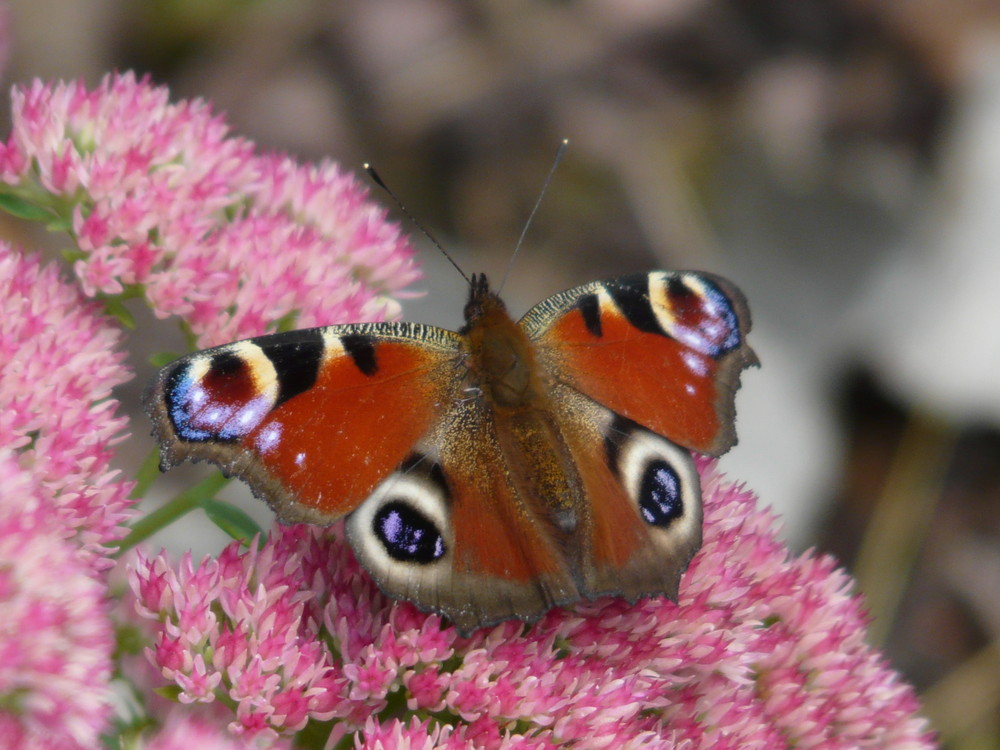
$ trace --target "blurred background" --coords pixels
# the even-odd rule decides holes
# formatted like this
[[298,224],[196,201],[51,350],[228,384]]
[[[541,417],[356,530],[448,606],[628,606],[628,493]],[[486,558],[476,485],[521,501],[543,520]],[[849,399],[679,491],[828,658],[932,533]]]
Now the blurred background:
[[[7,14],[6,84],[40,78],[81,78],[93,86],[106,71],[132,69],[170,86],[173,98],[204,97],[226,113],[234,132],[303,159],[333,158],[351,170],[370,160],[409,208],[468,270],[501,276],[562,138],[572,140],[513,268],[504,296],[516,315],[547,295],[587,281],[658,267],[707,269],[730,277],[748,294],[754,316],[752,342],[764,366],[746,373],[738,400],[740,444],[720,464],[726,473],[749,484],[782,520],[782,534],[795,552],[814,547],[837,556],[855,575],[872,614],[871,637],[923,695],[926,709],[947,748],[1000,748],[1000,3],[982,0],[362,0],[14,0]],[[415,233],[426,275],[403,312],[410,319],[457,328],[466,291],[455,271]],[[122,401],[135,405],[151,369],[137,356],[138,378]],[[152,448],[141,433],[133,441],[136,461]],[[158,541],[189,547],[191,530]]]

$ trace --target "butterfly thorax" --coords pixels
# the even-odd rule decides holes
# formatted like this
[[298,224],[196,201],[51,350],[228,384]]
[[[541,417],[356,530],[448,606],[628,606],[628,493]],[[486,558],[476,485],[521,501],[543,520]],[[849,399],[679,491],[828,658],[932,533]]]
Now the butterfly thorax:
[[490,290],[485,276],[477,275],[473,279],[469,300],[465,309],[466,324],[461,331],[465,336],[468,348],[467,364],[472,388],[481,392],[491,405],[502,410],[543,407],[547,397],[540,377],[533,346],[522,328],[510,317],[502,300]]
[[568,533],[576,526],[582,495],[582,488],[569,451],[556,419],[548,385],[542,379],[533,344],[523,329],[510,317],[502,300],[490,290],[484,276],[476,276],[466,309],[466,326],[462,329],[468,349],[466,361],[471,390],[479,394],[481,406],[489,412],[497,440],[511,470],[510,479],[518,495],[530,503],[557,528]]

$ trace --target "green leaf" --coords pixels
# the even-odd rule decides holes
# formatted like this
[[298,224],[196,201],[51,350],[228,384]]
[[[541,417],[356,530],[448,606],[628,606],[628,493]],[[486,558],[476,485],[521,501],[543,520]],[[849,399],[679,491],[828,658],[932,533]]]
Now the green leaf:
[[50,209],[42,207],[14,194],[0,192],[0,208],[16,217],[27,220],[34,221],[47,221],[53,219],[53,214]]
[[160,368],[176,360],[183,355],[173,352],[160,352],[153,355],[149,358],[150,363],[155,367]]
[[136,322],[134,317],[119,298],[115,296],[102,297],[106,314],[116,319],[126,328],[133,330],[136,328]]
[[179,685],[168,685],[152,689],[154,692],[163,697],[174,702],[179,702],[179,697],[182,691]]
[[232,538],[247,544],[255,535],[263,533],[259,525],[246,512],[231,504],[213,498],[202,501],[202,506],[209,519]]
[[140,299],[144,297],[145,293],[145,285],[137,283],[122,284],[122,291],[118,296],[122,299]]
[[184,515],[203,505],[208,501],[230,481],[220,473],[214,473],[192,487],[180,493],[165,504],[132,523],[130,533],[117,543],[118,551],[114,554],[117,557]]
[[299,311],[293,309],[271,324],[269,328],[275,332],[287,332],[295,329],[298,319]]
[[120,659],[122,655],[136,655],[141,654],[148,641],[147,635],[136,625],[122,625],[120,624],[115,626],[115,644],[114,657],[116,662]]
[[54,233],[65,233],[70,231],[73,226],[72,217],[59,216],[51,219],[46,225],[47,230]]

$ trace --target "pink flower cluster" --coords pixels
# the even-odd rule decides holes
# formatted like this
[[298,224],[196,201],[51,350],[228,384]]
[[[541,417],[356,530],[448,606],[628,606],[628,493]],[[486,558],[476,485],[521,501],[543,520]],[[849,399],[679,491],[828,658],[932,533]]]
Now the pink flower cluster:
[[119,473],[110,469],[114,445],[124,439],[127,420],[116,415],[117,401],[110,398],[111,389],[132,377],[123,364],[120,330],[101,313],[100,306],[86,300],[78,289],[60,280],[56,266],[42,266],[35,257],[25,256],[4,243],[0,246],[0,369],[0,449],[14,450],[19,464],[30,471],[57,518],[64,537],[73,539],[87,563],[100,570],[109,566],[107,543],[123,537],[130,484],[115,477]]
[[266,730],[300,730],[309,718],[325,720],[334,716],[337,677],[330,665],[328,652],[314,636],[318,631],[316,593],[302,588],[301,547],[307,533],[281,535],[277,542],[242,553],[238,543],[229,546],[215,559],[207,558],[196,568],[187,554],[175,573],[162,556],[150,560],[140,553],[135,574],[130,578],[134,588],[143,592],[138,604],[139,613],[163,623],[152,648],[163,676],[179,685],[181,703],[210,702],[223,695],[236,711],[231,731],[256,735]]
[[[115,445],[126,437],[111,390],[128,379],[120,329],[106,313],[130,296],[143,296],[159,316],[178,315],[201,345],[256,334],[277,323],[311,325],[349,319],[377,319],[397,311],[392,296],[417,276],[408,244],[353,179],[331,163],[300,165],[282,156],[257,154],[251,143],[227,136],[226,126],[201,101],[170,103],[167,91],[126,75],[108,76],[95,91],[78,84],[36,84],[13,91],[13,131],[0,148],[0,191],[5,209],[69,233],[74,284],[60,278],[57,269],[0,244],[0,611],[0,744],[4,747],[96,748],[110,726],[113,635],[110,546],[126,534],[131,486],[110,469]],[[273,653],[288,653],[266,639],[246,650],[246,634],[238,629],[231,637],[234,647],[244,644],[245,669],[238,680],[249,703],[241,712],[253,713],[258,688],[275,704],[282,700],[256,683],[275,668]],[[174,747],[186,737],[216,738],[218,748],[245,746],[245,740],[220,734],[213,715],[169,719],[152,746]],[[137,724],[165,717],[141,676],[133,676],[131,688],[140,704]],[[282,612],[288,603],[269,586],[261,591],[276,601],[237,604],[256,618],[268,607]],[[284,662],[279,672],[287,680],[307,679],[309,646],[301,645],[299,667]],[[290,701],[285,725],[301,723]],[[270,645],[272,656],[257,663]]]
[[708,466],[704,473],[706,504],[705,543],[685,576],[678,604],[656,597],[631,605],[612,598],[552,612],[533,627],[509,622],[464,639],[434,616],[383,596],[356,563],[338,531],[278,527],[260,549],[241,552],[238,544],[196,567],[186,557],[176,571],[163,556],[140,559],[131,579],[141,613],[163,624],[149,656],[186,701],[222,700],[235,707],[231,730],[252,736],[272,737],[301,729],[307,721],[329,722],[334,739],[351,732],[358,747],[603,748],[929,748],[934,746],[911,691],[864,641],[864,615],[844,573],[827,558],[792,558],[772,534],[773,518],[756,508],[752,494],[726,483]]
[[51,86],[39,82],[13,92],[13,132],[0,149],[0,178],[28,201],[45,195],[44,207],[71,226],[79,249],[74,269],[87,294],[118,295],[129,285],[140,285],[158,316],[181,315],[203,347],[257,334],[295,313],[300,327],[362,319],[375,320],[398,313],[398,304],[391,298],[418,276],[408,246],[396,227],[385,222],[384,210],[368,201],[364,188],[332,162],[303,166],[283,156],[257,154],[251,142],[228,136],[226,124],[200,100],[171,103],[167,91],[127,74],[109,76],[93,91],[76,82]]
[[110,566],[107,544],[123,536],[130,484],[117,479],[110,467],[112,445],[123,438],[124,421],[115,415],[117,402],[109,398],[111,388],[129,378],[117,351],[118,330],[74,289],[59,279],[56,269],[0,243],[0,443],[0,739],[5,748],[94,747],[110,713],[110,681],[113,630],[104,605],[105,587],[99,574]]

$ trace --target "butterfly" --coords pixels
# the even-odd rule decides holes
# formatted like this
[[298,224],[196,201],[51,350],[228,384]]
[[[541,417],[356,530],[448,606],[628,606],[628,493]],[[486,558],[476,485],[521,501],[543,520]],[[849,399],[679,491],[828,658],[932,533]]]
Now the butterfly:
[[692,451],[718,456],[735,444],[734,401],[742,370],[758,361],[746,341],[751,319],[744,296],[728,281],[708,273],[657,271],[584,285],[542,300],[516,323],[483,274],[471,277],[464,325],[458,332],[409,322],[359,323],[272,334],[192,353],[164,367],[143,395],[165,470],[185,460],[208,461],[242,480],[287,523],[328,524],[345,517],[345,534],[358,559],[384,593],[447,617],[463,634],[511,618],[534,622],[551,608],[607,595],[634,599],[660,594],[676,600],[680,578],[701,543],[701,493]]

